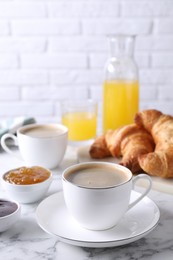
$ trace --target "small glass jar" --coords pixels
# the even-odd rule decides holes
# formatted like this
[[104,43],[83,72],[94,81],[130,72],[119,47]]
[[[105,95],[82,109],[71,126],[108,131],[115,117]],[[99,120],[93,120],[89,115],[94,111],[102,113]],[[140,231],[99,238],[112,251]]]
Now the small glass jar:
[[103,87],[103,119],[102,117],[103,125],[103,132],[109,129],[115,129],[133,122],[135,113],[138,112],[139,106],[139,90],[138,73],[138,69],[136,64],[133,58],[134,46],[134,37],[126,35],[117,35],[109,38],[110,46],[110,56],[106,63],[105,70],[105,77]]

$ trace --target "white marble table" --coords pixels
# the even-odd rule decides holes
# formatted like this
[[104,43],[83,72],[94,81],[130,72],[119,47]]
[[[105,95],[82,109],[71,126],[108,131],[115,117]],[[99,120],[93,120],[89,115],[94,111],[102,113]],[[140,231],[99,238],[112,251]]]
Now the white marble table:
[[[0,259],[11,260],[26,260],[30,259],[35,260],[49,260],[56,259],[61,260],[76,259],[74,260],[83,259],[105,260],[120,259],[127,260],[131,259],[142,260],[148,259],[153,260],[173,260],[173,195],[153,190],[147,195],[158,205],[161,215],[158,226],[150,233],[146,236],[135,242],[122,246],[111,248],[86,248],[70,245],[59,241],[57,237],[52,236],[42,230],[37,223],[35,216],[35,211],[39,203],[24,205],[22,205],[22,214],[20,220],[9,230],[0,234]],[[46,196],[48,196],[61,190],[62,189],[61,182],[61,174],[63,169],[77,162],[76,150],[68,147],[64,160],[58,168],[53,171],[54,180]],[[23,163],[1,151],[0,152],[0,172],[1,174],[10,169],[23,165]],[[3,191],[1,186],[0,191],[0,197],[6,196],[5,192]]]

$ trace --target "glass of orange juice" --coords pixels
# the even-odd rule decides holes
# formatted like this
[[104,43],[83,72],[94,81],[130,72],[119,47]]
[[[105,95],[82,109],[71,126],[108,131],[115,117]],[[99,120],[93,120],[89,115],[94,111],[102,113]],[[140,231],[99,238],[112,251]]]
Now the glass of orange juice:
[[68,127],[68,139],[71,144],[77,144],[88,143],[95,138],[97,130],[97,103],[92,100],[89,99],[85,100],[67,100],[62,102],[61,110],[62,114],[61,120],[62,124]]

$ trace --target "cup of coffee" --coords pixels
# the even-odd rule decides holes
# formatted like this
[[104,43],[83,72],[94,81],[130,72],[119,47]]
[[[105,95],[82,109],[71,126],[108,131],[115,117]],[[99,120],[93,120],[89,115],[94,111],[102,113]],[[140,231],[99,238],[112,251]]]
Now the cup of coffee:
[[[138,203],[147,195],[151,188],[152,184],[151,178],[145,174],[140,174],[135,177],[132,176],[132,172],[125,167],[117,164],[104,162],[88,162],[75,165],[68,168],[64,171],[62,176],[63,192],[66,206],[69,212],[76,221],[84,228],[92,230],[103,230],[108,229],[116,225],[120,221],[124,214]],[[131,193],[134,188],[136,182],[141,179],[146,179],[148,184],[147,187],[141,195],[134,201],[130,203],[130,199]]]
[[[57,167],[62,160],[64,156],[66,150],[68,138],[68,128],[60,124],[31,124],[26,126],[20,127],[17,131],[17,137],[14,135],[9,133],[2,136],[1,141],[1,145],[4,150],[8,153],[17,157],[24,160],[26,165],[29,166],[38,165],[50,169]],[[19,146],[20,155],[22,156],[17,155],[10,147],[8,144],[7,139],[12,139],[15,145]]]

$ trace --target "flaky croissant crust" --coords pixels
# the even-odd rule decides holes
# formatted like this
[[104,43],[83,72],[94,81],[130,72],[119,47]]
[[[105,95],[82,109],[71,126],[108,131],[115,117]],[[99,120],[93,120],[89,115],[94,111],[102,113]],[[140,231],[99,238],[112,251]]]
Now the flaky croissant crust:
[[128,125],[120,128],[114,131],[112,130],[107,131],[102,137],[97,138],[95,142],[91,145],[90,153],[91,157],[98,158],[103,158],[110,155],[114,157],[122,157],[121,164],[127,167],[135,173],[139,172],[142,170],[150,175],[157,176],[165,178],[173,178],[173,117],[169,115],[164,114],[160,111],[153,109],[149,109],[140,112],[136,114],[134,120],[134,124]]
[[120,158],[122,157],[120,164],[125,166],[129,168],[132,172],[136,173],[142,170],[138,161],[138,156],[146,153],[154,151],[154,143],[152,138],[150,134],[142,127],[135,124],[131,124],[120,128],[116,130],[110,130],[100,137],[98,137],[92,145],[89,152],[92,158],[103,158],[103,149],[106,156],[111,156]]
[[151,175],[156,176],[167,178],[173,178],[173,117],[169,115],[164,114],[157,110],[146,110],[136,114],[135,119],[135,123],[140,126],[143,126],[152,136],[156,145],[154,152],[139,156],[138,160],[141,167],[144,171]]

